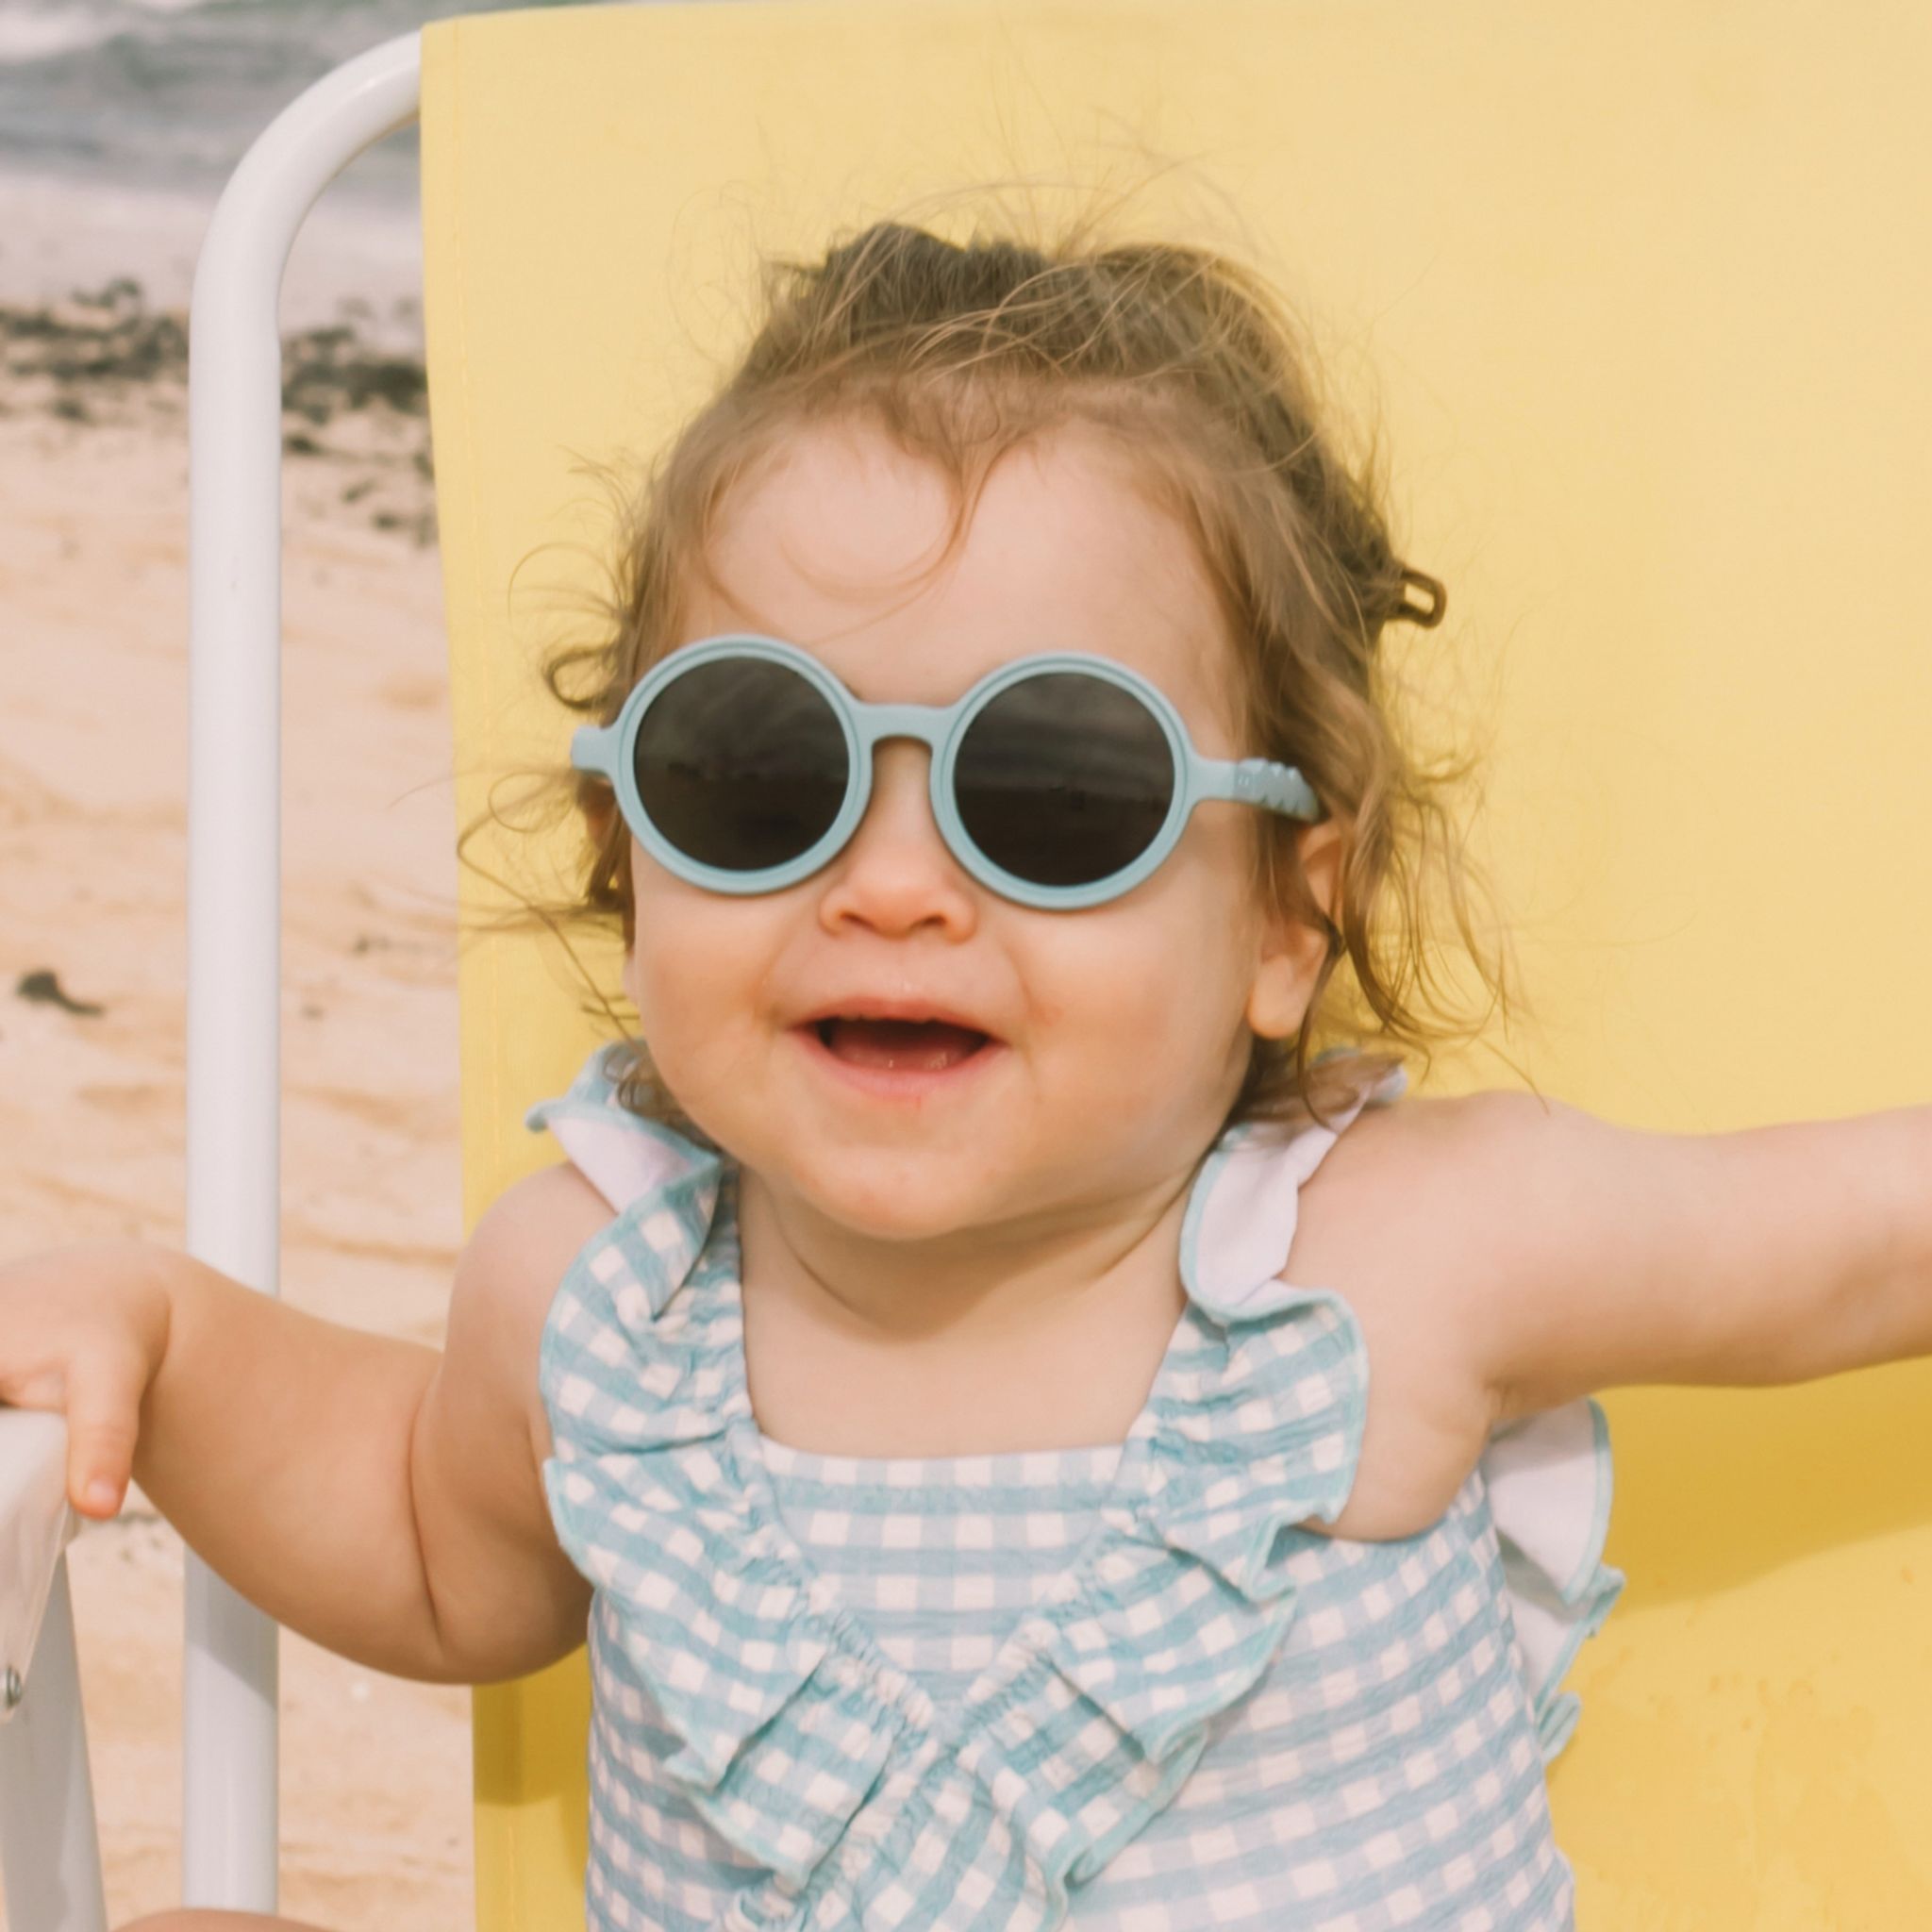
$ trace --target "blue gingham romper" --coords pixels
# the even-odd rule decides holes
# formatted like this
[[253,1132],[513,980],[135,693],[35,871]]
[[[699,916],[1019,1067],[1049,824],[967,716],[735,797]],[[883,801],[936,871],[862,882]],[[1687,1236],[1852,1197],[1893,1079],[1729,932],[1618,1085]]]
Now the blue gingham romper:
[[1558,1679],[1624,1582],[1602,1559],[1611,1470],[1603,1412],[1589,1400],[1505,1426],[1438,1524],[1399,1541],[1339,1541],[1294,1525],[1337,1518],[1354,1483],[1369,1370],[1359,1326],[1341,1296],[1277,1279],[1294,1233],[1298,1188],[1364,1105],[1391,1103],[1406,1084],[1398,1068],[1324,1129],[1308,1122],[1288,1141],[1231,1128],[1203,1160],[1184,1215],[1180,1262],[1189,1301],[1140,1417],[1118,1446],[926,1459],[812,1456],[763,1437],[746,1393],[733,1161],[619,1107],[601,1049],[563,1096],[530,1110],[618,1210],[567,1270],[544,1328],[540,1377],[555,1444],[544,1482],[560,1543],[592,1585],[588,1920],[596,1932],[801,1932],[808,1928],[964,1932],[1380,1932],[1397,1926],[1540,1932],[1574,1925],[1572,1870],[1553,1841],[1543,1773],[1577,1717]]

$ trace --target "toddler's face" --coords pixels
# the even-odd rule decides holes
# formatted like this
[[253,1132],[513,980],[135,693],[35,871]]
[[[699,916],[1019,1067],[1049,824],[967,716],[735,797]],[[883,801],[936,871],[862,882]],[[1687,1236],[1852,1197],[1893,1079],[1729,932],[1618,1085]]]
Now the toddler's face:
[[[927,747],[895,739],[875,746],[873,800],[855,837],[826,868],[792,887],[759,896],[717,895],[675,877],[632,842],[637,921],[625,981],[660,1074],[692,1119],[773,1190],[854,1231],[913,1240],[999,1222],[1105,1211],[1108,1204],[1181,1184],[1212,1139],[1244,1075],[1253,1031],[1285,1037],[1299,1023],[1322,954],[1318,933],[1267,922],[1252,888],[1253,807],[1204,803],[1165,865],[1122,898],[1074,913],[1024,908],[982,888],[949,853],[930,812]],[[1011,452],[989,479],[965,543],[946,570],[908,592],[942,543],[950,508],[944,479],[867,424],[852,422],[801,431],[737,490],[724,511],[713,561],[725,596],[698,591],[681,641],[748,629],[811,651],[864,702],[947,705],[1005,661],[1047,649],[1099,653],[1136,669],[1173,700],[1202,754],[1238,758],[1233,656],[1214,597],[1184,533],[1123,477],[1120,456],[1096,433],[1076,429]],[[993,1041],[917,1098],[879,1094],[844,1076],[803,1022],[867,995],[920,1003],[969,1019]],[[1301,834],[1320,891],[1334,830]]]

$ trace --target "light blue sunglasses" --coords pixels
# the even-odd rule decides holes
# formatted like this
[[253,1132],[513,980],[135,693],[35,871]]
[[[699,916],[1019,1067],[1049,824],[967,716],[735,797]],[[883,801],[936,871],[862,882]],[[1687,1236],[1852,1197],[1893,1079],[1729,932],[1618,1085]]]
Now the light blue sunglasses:
[[914,738],[931,748],[930,799],[942,839],[962,866],[986,888],[1028,907],[1071,911],[1120,897],[1154,872],[1174,848],[1195,806],[1208,799],[1236,800],[1311,823],[1324,814],[1297,769],[1267,759],[1217,760],[1197,754],[1173,704],[1131,668],[1098,655],[1047,652],[1003,664],[948,707],[864,704],[806,650],[771,638],[737,633],[691,643],[669,654],[637,685],[609,726],[580,728],[573,738],[573,765],[610,781],[626,824],[652,858],[684,880],[726,894],[778,891],[809,876],[839,854],[860,824],[872,793],[874,746],[885,739]]

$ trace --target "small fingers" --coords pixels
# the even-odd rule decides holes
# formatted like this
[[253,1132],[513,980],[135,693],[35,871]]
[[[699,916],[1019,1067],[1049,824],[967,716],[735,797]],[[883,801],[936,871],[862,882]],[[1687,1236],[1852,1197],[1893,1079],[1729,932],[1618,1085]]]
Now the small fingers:
[[75,1363],[70,1371],[66,1416],[68,1426],[68,1494],[73,1507],[86,1517],[106,1520],[118,1512],[131,1477],[144,1378],[138,1356],[117,1352]]

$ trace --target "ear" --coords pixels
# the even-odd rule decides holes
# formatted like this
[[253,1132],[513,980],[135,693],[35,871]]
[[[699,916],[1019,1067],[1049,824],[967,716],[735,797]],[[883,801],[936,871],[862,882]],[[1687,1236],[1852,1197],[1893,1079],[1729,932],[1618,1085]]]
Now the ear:
[[[1264,920],[1255,974],[1246,1009],[1247,1024],[1258,1037],[1282,1040],[1293,1034],[1304,1020],[1318,974],[1326,955],[1326,935],[1321,926],[1292,922],[1271,908]],[[1331,920],[1338,896],[1342,841],[1341,826],[1332,818],[1303,830],[1296,839],[1302,872],[1317,902]]]

